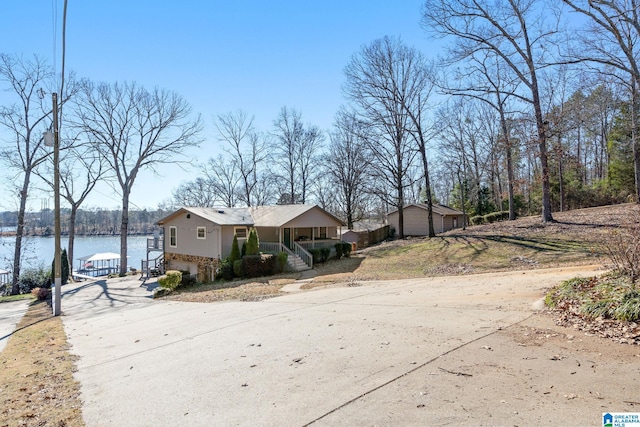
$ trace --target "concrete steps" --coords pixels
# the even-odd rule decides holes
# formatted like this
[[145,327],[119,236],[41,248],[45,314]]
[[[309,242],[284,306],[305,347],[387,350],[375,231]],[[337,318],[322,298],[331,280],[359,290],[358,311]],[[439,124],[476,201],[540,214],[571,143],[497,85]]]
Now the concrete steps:
[[312,268],[306,264],[298,255],[289,255],[287,261],[287,263],[290,269],[294,271],[302,271],[309,270]]

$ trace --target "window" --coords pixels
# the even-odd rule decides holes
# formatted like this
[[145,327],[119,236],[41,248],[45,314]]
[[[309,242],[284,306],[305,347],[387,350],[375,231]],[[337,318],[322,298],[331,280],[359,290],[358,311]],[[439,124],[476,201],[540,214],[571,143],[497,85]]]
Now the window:
[[326,239],[327,237],[327,227],[319,227],[319,233],[318,238],[322,239]]
[[177,247],[177,227],[173,226],[171,226],[170,229],[170,247]]
[[197,227],[197,239],[206,239],[206,227]]
[[242,239],[247,238],[247,231],[246,227],[237,227],[234,229],[235,235],[236,235],[238,239]]

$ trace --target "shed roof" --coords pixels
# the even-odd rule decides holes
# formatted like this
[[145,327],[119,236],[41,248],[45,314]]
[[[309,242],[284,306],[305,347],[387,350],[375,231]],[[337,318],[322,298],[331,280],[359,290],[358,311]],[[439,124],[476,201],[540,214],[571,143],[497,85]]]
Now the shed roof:
[[[455,216],[464,215],[464,213],[458,210],[449,207],[445,205],[433,204],[432,206],[433,212],[443,216]],[[411,204],[404,206],[404,210],[410,207],[415,207],[423,209],[426,211],[428,208],[427,204],[423,203],[417,204]],[[397,212],[397,209],[387,213],[392,214]]]

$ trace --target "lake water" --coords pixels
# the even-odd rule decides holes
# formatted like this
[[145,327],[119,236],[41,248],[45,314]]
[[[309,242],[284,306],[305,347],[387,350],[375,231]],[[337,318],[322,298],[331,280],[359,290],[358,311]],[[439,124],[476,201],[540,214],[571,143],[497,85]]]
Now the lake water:
[[[23,242],[23,253],[22,268],[45,266],[50,268],[54,255],[54,236],[48,237],[24,237]],[[74,253],[73,268],[77,270],[79,263],[78,258],[102,252],[114,252],[120,254],[120,236],[76,236],[74,240]],[[128,258],[127,265],[137,269],[141,269],[141,260],[146,259],[146,246],[147,238],[152,238],[152,236],[128,236]],[[15,237],[1,236],[0,241],[0,269],[12,270],[12,263],[15,246]],[[63,236],[61,242],[62,248],[68,249],[68,237]],[[150,257],[157,257],[159,252],[151,252]]]

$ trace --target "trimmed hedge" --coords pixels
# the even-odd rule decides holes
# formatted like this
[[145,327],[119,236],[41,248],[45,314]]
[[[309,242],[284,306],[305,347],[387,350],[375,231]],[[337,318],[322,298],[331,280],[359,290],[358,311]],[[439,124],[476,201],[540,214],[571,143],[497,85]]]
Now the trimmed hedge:
[[487,214],[483,216],[475,216],[470,218],[470,224],[475,225],[488,224],[499,221],[504,221],[509,219],[509,211],[497,211],[499,212],[494,212]]
[[242,258],[242,266],[244,277],[250,278],[255,277],[268,276],[276,273],[277,265],[277,258],[272,254],[264,254],[260,255],[248,255]]
[[175,270],[168,270],[166,274],[158,278],[158,283],[161,288],[166,289],[174,289],[181,283],[182,279],[182,272]]

